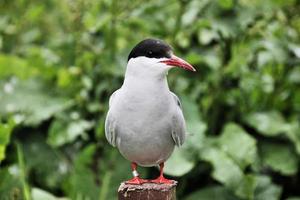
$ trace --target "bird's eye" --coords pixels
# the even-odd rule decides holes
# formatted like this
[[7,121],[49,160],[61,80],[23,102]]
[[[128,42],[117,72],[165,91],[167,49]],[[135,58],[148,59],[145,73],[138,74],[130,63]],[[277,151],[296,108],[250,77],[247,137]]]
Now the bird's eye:
[[151,55],[154,53],[151,51],[149,51],[148,54]]

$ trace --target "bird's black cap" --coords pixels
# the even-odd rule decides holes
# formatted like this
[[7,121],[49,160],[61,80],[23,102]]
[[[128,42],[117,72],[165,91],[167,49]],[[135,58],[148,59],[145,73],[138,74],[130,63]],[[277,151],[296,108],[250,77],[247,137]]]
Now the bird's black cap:
[[161,40],[157,39],[153,39],[149,38],[151,39],[146,39],[142,41],[135,46],[130,53],[128,57],[128,62],[131,58],[135,58],[140,56],[144,56],[150,58],[169,58],[171,57],[172,47]]

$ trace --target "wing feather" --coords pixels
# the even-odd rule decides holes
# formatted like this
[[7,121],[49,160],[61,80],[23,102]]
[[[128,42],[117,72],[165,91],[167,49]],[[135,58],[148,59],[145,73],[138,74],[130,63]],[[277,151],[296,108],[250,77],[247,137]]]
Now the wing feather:
[[[105,134],[106,138],[111,145],[115,147],[116,145],[116,122],[113,115],[109,110],[106,117],[105,124]],[[111,107],[115,97],[118,91],[117,89],[111,96],[109,100],[109,108]]]
[[177,105],[177,107],[173,116],[172,121],[172,137],[176,145],[176,146],[180,146],[184,143],[185,139],[186,127],[184,117],[182,111],[181,103],[178,97],[173,93],[172,94],[173,98]]

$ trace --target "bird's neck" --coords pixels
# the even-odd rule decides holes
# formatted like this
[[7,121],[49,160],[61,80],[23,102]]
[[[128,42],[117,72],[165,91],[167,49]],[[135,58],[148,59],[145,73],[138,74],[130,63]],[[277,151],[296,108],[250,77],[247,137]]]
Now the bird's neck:
[[167,82],[167,78],[168,68],[165,68],[158,66],[157,67],[149,66],[149,63],[145,62],[129,62],[126,69],[125,77],[124,82],[122,87],[127,88],[133,91],[139,92],[146,91],[150,93],[156,92],[159,91],[169,91],[168,83]]
[[122,87],[127,88],[128,88],[133,91],[134,89],[136,92],[141,91],[154,92],[161,91],[165,91],[165,90],[169,91],[169,89],[166,74],[163,74],[159,76],[150,76],[152,75],[146,76],[142,75],[142,76],[135,74],[127,73],[126,71],[124,82]]

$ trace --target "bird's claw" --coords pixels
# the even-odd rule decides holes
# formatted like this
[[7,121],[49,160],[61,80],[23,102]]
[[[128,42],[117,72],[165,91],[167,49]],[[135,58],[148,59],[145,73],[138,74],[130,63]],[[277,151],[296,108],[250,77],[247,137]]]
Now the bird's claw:
[[174,182],[174,180],[167,179],[163,176],[159,176],[158,178],[150,181],[151,183],[162,184],[173,184]]
[[139,178],[140,177],[135,177],[125,182],[127,184],[131,184],[138,185],[148,182],[147,180]]

